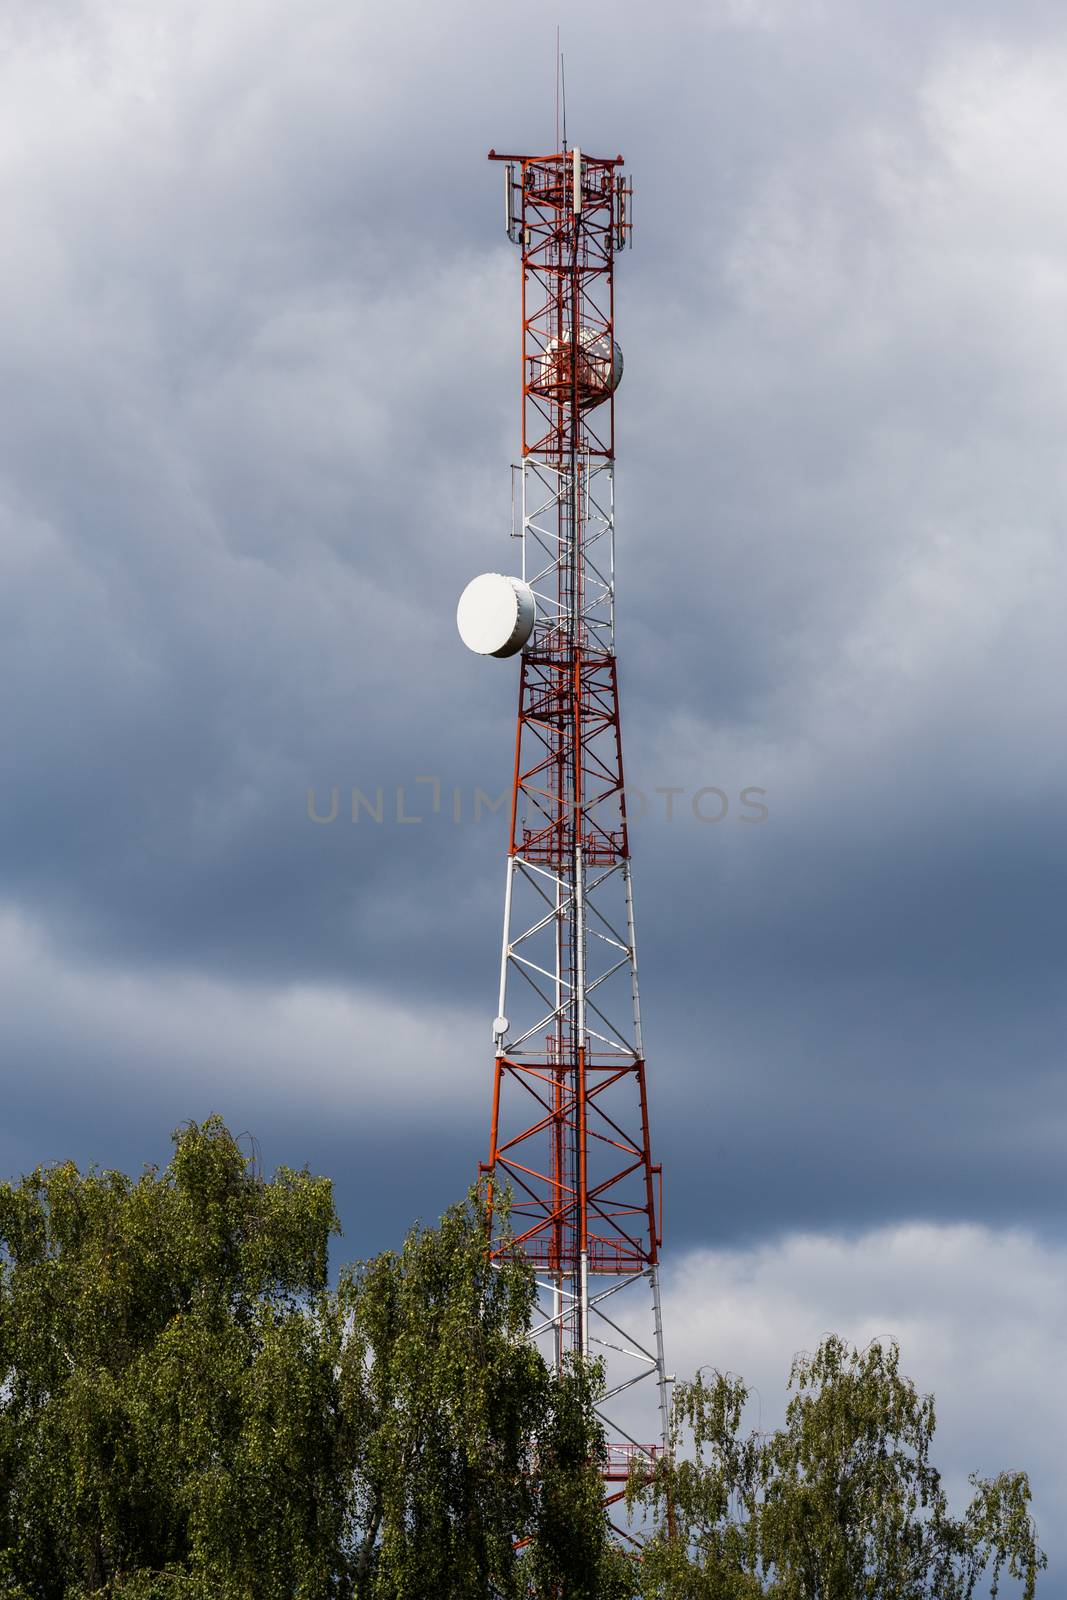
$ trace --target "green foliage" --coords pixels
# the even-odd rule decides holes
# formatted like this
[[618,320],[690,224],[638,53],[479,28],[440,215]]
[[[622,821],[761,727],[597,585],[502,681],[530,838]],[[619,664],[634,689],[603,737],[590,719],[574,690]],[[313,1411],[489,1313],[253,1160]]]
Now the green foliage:
[[834,1337],[794,1365],[785,1428],[768,1436],[742,1432],[746,1387],[721,1373],[677,1387],[672,1457],[628,1492],[655,1530],[639,1566],[610,1536],[599,1473],[606,1449],[596,1410],[602,1375],[594,1364],[551,1373],[526,1338],[535,1301],[531,1274],[519,1261],[489,1266],[484,1209],[477,1194],[388,1253],[343,1272],[336,1292],[327,1288],[327,1247],[337,1224],[328,1180],[285,1169],[264,1180],[220,1120],[179,1130],[170,1166],[138,1178],[61,1164],[0,1188],[0,1598],[9,1600],[429,1600],[629,1600],[636,1590],[667,1600],[972,1600],[980,1581],[1018,1580],[1029,1600],[1045,1558],[1036,1546],[1025,1473],[973,1480],[973,1501],[954,1519],[930,1458],[934,1405],[899,1374],[896,1346],[851,1350]]
[[315,1573],[309,1592],[329,1593],[321,1553],[340,1532],[345,1508],[339,1489],[334,1368],[341,1348],[341,1320],[325,1291],[329,1234],[337,1229],[328,1180],[283,1169],[264,1183],[220,1121],[179,1131],[173,1160],[163,1174],[148,1168],[136,1183],[117,1171],[80,1173],[70,1163],[34,1172],[17,1185],[0,1187],[0,1549],[13,1583],[40,1600],[100,1592],[143,1597],[183,1594],[189,1581],[211,1582],[215,1594],[291,1595]]
[[534,1301],[533,1275],[518,1260],[492,1267],[487,1259],[485,1218],[478,1204],[450,1209],[436,1229],[411,1231],[400,1254],[387,1253],[342,1278],[340,1293],[351,1331],[342,1360],[341,1388],[357,1494],[353,1523],[352,1564],[356,1594],[378,1600],[460,1600],[483,1596],[504,1600],[528,1596],[532,1577],[540,1594],[566,1600],[613,1599],[607,1577],[618,1569],[619,1555],[609,1538],[597,1468],[605,1447],[594,1407],[600,1375],[581,1366],[556,1379],[527,1338]]
[[671,1600],[907,1600],[970,1600],[984,1575],[995,1597],[1004,1574],[1021,1582],[1027,1600],[1045,1563],[1029,1513],[1030,1491],[1026,1473],[1004,1473],[992,1480],[972,1477],[973,1499],[963,1518],[954,1518],[929,1453],[935,1422],[933,1400],[900,1374],[896,1344],[853,1350],[831,1335],[813,1356],[797,1357],[789,1380],[792,1393],[783,1429],[770,1435],[742,1434],[741,1419],[748,1392],[739,1378],[718,1373],[678,1387],[673,1410],[673,1460],[661,1464],[651,1484],[634,1477],[628,1498],[650,1509],[658,1525],[643,1566],[644,1593]]
[[625,1555],[611,1536],[604,1510],[601,1470],[606,1461],[606,1445],[594,1407],[603,1387],[600,1365],[573,1364],[552,1387],[549,1405],[539,1424],[534,1484],[536,1493],[535,1534],[526,1570],[531,1590],[535,1595],[564,1597],[568,1600],[631,1600],[636,1586],[633,1560]]
[[92,1595],[124,1600],[476,1600],[525,1596],[534,1569],[558,1597],[609,1596],[618,1555],[608,1540],[595,1464],[603,1444],[593,1408],[596,1374],[578,1369],[557,1381],[526,1339],[534,1297],[531,1275],[520,1263],[489,1267],[484,1212],[477,1196],[448,1212],[436,1229],[414,1229],[401,1248],[343,1273],[336,1293],[327,1289],[327,1246],[337,1227],[328,1180],[284,1169],[264,1181],[218,1118],[178,1131],[171,1165],[134,1181],[118,1173],[57,1166],[0,1189],[0,1595],[6,1600],[79,1600]]
[[352,1536],[358,1592],[376,1596],[518,1594],[512,1547],[515,1531],[527,1527],[530,1515],[531,1427],[544,1411],[550,1378],[542,1360],[524,1338],[533,1301],[533,1282],[517,1263],[495,1271],[487,1260],[485,1228],[470,1207],[448,1211],[436,1230],[413,1230],[399,1254],[388,1253],[343,1278],[340,1295],[351,1325],[341,1367],[341,1394],[358,1497]]

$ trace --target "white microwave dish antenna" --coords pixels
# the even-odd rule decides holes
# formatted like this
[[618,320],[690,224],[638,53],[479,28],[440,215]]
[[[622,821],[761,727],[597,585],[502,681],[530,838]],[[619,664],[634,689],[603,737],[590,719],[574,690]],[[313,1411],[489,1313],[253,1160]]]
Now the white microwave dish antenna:
[[463,643],[475,653],[504,659],[521,651],[531,635],[536,618],[536,604],[533,592],[521,579],[496,573],[487,573],[474,578],[464,589],[457,606],[457,626]]

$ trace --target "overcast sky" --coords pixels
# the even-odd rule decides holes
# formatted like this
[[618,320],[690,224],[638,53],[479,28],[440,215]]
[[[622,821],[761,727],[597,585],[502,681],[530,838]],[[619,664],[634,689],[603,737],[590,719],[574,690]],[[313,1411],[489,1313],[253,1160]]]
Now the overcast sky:
[[[1053,1564],[1067,1570],[1066,1469],[1064,1146],[1067,490],[1067,25],[1060,6],[1031,0],[697,0],[654,7],[595,1],[563,28],[572,143],[626,157],[636,183],[636,245],[619,266],[616,322],[627,365],[618,405],[619,649],[628,778],[651,799],[633,842],[655,1152],[667,1169],[669,1364],[730,1366],[759,1380],[768,1419],[779,1415],[789,1356],[824,1332],[899,1334],[907,1371],[938,1392],[950,1473],[1029,1466]],[[473,573],[508,566],[509,466],[517,447],[518,268],[486,150],[552,146],[554,24],[510,5],[179,0],[23,1],[0,13],[3,427],[0,431],[0,839],[0,1172],[67,1157],[129,1167],[166,1158],[171,1127],[214,1111],[258,1137],[265,1165],[306,1163],[335,1177],[348,1255],[369,1254],[462,1194],[484,1153],[503,880],[503,816],[470,817],[476,788],[495,798],[509,781],[516,666],[470,657],[454,633],[455,598]],[[720,825],[695,820],[689,797],[714,784],[731,802]],[[384,792],[384,819],[347,820],[351,788]],[[765,789],[766,823],[741,822],[744,787]]]

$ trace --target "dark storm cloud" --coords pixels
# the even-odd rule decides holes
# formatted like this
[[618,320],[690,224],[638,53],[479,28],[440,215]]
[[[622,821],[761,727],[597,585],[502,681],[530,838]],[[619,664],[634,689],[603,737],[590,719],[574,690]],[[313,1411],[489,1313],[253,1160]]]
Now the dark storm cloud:
[[[551,123],[552,32],[535,64],[512,17],[483,6],[454,11],[158,13],[74,6],[12,36],[2,72],[22,140],[0,163],[11,241],[0,275],[9,314],[0,333],[10,404],[2,443],[3,867],[11,972],[3,1055],[15,1063],[1,1155],[10,1170],[55,1152],[134,1162],[170,1123],[215,1107],[262,1135],[270,1157],[332,1165],[348,1218],[386,1182],[383,1230],[451,1198],[483,1152],[486,1031],[499,952],[501,821],[467,821],[476,786],[495,798],[507,781],[515,674],[464,655],[453,634],[454,598],[470,574],[508,562],[508,461],[514,450],[517,263],[499,233],[499,182],[484,149],[545,144]],[[640,788],[684,787],[674,823],[655,804],[636,832],[641,954],[657,1125],[679,1238],[747,1239],[794,1225],[847,1226],[906,1215],[1057,1223],[1064,765],[1056,724],[1061,676],[1064,373],[1048,335],[1067,299],[1058,186],[1039,153],[1061,139],[1065,39],[1050,8],[777,5],[737,0],[658,16],[593,7],[566,40],[573,138],[626,152],[638,177],[638,248],[621,263],[620,637],[629,776]],[[701,786],[767,789],[768,823],[701,826],[686,807]],[[445,814],[397,823],[394,790],[425,814],[425,775],[441,779]],[[352,787],[384,792],[384,822],[345,820]],[[322,808],[338,788],[337,823],[308,820],[308,789]]]

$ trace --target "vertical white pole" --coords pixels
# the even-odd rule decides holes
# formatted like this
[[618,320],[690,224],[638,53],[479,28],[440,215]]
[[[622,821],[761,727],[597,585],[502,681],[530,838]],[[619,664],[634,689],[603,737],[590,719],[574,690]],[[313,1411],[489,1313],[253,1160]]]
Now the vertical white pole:
[[669,1446],[669,1404],[665,1362],[658,1265],[652,1265],[650,1271],[653,1305],[654,1326],[658,1367],[657,1376],[662,1444],[665,1452]]
[[636,1056],[642,1061],[644,1057],[638,979],[632,880],[629,860],[623,865],[626,901],[627,927],[627,936],[629,948],[632,995],[634,1041]]
[[613,464],[609,463],[606,468],[608,476],[609,544],[609,583],[610,649],[614,653],[615,629],[615,521],[614,498],[614,471]]
[[[498,1000],[498,1017],[506,1017],[507,972],[510,947],[510,928],[515,858],[509,854],[507,864],[503,929]],[[503,1054],[503,1042],[501,1038],[497,1043],[497,1054]]]

